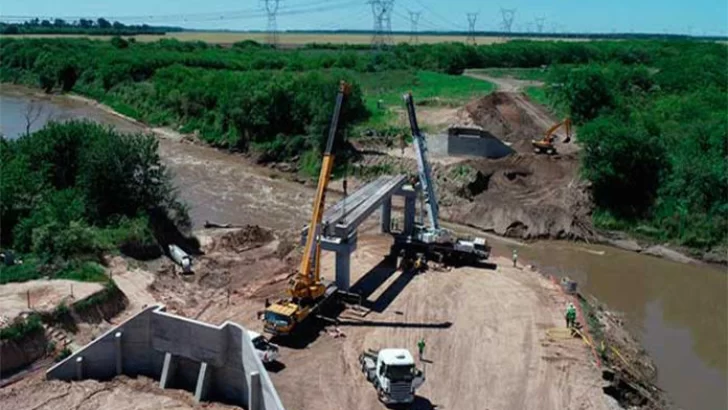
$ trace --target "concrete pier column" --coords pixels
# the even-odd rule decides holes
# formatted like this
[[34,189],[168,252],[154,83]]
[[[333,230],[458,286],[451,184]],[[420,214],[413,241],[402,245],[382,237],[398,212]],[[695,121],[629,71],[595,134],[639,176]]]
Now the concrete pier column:
[[262,386],[259,372],[255,371],[251,372],[249,397],[248,406],[248,410],[263,410]]
[[195,401],[198,403],[204,400],[207,395],[208,390],[210,382],[212,377],[211,373],[212,369],[207,363],[203,362],[202,361],[198,375],[195,392]]
[[335,252],[335,267],[336,283],[339,290],[348,291],[350,287],[350,266],[351,248],[342,245],[341,249]]
[[76,359],[76,380],[83,380],[83,357],[81,356]]
[[416,198],[413,196],[405,196],[404,223],[404,234],[409,235],[413,234],[414,230],[415,217],[416,211]]
[[116,374],[120,376],[123,372],[123,368],[122,345],[122,332],[116,332],[114,336],[115,348],[116,370]]
[[175,356],[167,352],[164,358],[162,373],[160,379],[160,388],[164,389],[170,387],[176,370],[176,366],[177,362]]
[[389,198],[385,199],[381,206],[381,233],[391,233],[391,215],[392,201],[391,197],[387,197]]

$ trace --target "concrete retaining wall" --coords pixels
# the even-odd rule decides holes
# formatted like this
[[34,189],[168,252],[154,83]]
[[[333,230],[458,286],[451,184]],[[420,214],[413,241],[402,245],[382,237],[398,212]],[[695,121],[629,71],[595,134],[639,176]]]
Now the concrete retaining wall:
[[47,375],[48,379],[73,380],[90,378],[106,381],[121,373],[131,376],[143,375],[159,380],[161,387],[183,388],[194,393],[197,400],[217,400],[245,407],[251,410],[283,410],[282,404],[264,366],[260,361],[244,328],[232,321],[216,326],[164,312],[164,307],[152,305],[108,332],[48,370]]
[[470,156],[492,158],[500,158],[514,153],[514,150],[497,138],[486,132],[476,129],[459,129],[460,133],[451,132],[446,135],[427,136],[428,149],[436,156]]

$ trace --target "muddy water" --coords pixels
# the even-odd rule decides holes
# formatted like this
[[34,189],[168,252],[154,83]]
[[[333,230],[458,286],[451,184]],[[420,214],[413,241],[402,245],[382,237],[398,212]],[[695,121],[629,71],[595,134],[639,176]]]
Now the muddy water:
[[[703,266],[685,265],[604,246],[545,241],[527,245],[519,245],[495,240],[494,252],[508,257],[514,247],[519,248],[519,261],[536,265],[552,274],[567,275],[578,281],[581,289],[595,296],[611,308],[625,313],[628,323],[657,364],[660,384],[683,409],[728,409],[726,394],[728,366],[728,295],[728,276],[724,270]],[[198,227],[207,220],[229,223],[255,223],[281,229],[298,227],[305,223],[311,197],[310,188],[283,180],[274,179],[242,158],[209,148],[167,139],[160,139],[160,152],[165,162],[173,172],[182,197],[191,205],[191,215]],[[113,125],[125,131],[144,131],[143,127],[126,121],[87,104],[61,97],[37,97],[44,106],[45,115],[32,128],[39,127],[48,119],[86,118]],[[0,131],[12,139],[25,131],[24,113],[29,100],[28,90],[3,86],[0,90]]]

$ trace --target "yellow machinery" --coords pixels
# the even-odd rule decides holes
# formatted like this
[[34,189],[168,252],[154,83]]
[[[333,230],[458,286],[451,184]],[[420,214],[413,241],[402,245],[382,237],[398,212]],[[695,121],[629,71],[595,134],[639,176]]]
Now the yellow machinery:
[[549,129],[541,140],[532,140],[532,144],[536,153],[545,153],[551,155],[556,153],[556,150],[553,143],[554,143],[556,137],[555,132],[563,125],[566,133],[566,137],[563,142],[565,143],[569,143],[571,139],[572,125],[570,118],[567,118],[561,122],[556,124]]
[[284,336],[292,333],[297,324],[302,322],[336,292],[334,283],[326,284],[320,279],[320,258],[321,252],[319,240],[322,218],[324,212],[325,194],[330,179],[334,161],[333,149],[341,110],[345,96],[348,92],[348,86],[342,81],[337,97],[333,115],[331,120],[327,143],[324,153],[312,215],[306,240],[304,252],[299,271],[291,281],[288,290],[289,297],[281,300],[267,307],[264,313],[265,331],[274,335]]

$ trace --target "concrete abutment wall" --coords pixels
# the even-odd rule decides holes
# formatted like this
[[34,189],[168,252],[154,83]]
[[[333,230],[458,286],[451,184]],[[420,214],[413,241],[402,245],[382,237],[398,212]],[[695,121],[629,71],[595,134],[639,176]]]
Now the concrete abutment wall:
[[65,380],[91,379],[108,380],[119,374],[132,376],[143,375],[159,380],[162,388],[182,388],[193,393],[197,401],[221,401],[241,406],[250,410],[283,410],[282,404],[266,370],[257,355],[248,334],[243,327],[232,322],[226,322],[217,326],[167,313],[163,306],[157,305],[145,309],[48,370],[46,378]]

